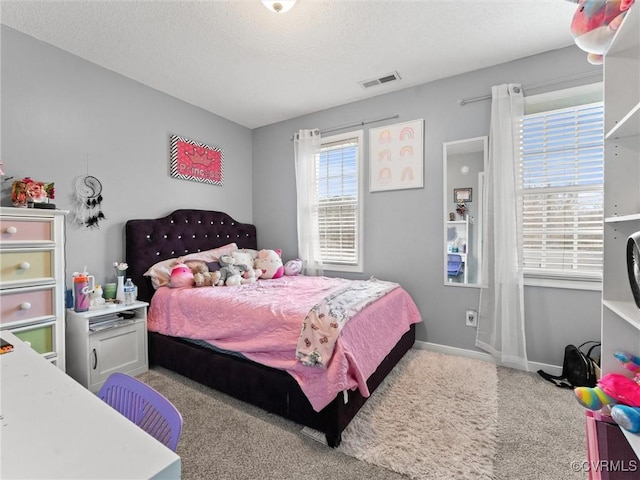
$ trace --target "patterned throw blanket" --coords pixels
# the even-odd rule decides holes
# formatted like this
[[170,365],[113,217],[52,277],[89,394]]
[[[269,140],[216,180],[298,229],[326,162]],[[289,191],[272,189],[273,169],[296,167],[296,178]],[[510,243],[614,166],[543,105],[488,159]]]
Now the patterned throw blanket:
[[328,296],[311,308],[303,323],[296,350],[296,355],[302,365],[325,368],[332,356],[335,345],[342,329],[351,318],[365,307],[399,286],[397,283],[383,281],[372,278],[366,281],[355,281],[347,287]]

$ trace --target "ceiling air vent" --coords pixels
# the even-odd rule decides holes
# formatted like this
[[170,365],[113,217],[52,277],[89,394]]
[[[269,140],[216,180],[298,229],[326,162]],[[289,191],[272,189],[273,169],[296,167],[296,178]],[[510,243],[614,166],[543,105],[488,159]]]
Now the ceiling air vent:
[[401,78],[397,71],[391,73],[375,79],[363,81],[359,82],[363,88],[369,88],[374,86],[383,84],[398,80],[402,79]]

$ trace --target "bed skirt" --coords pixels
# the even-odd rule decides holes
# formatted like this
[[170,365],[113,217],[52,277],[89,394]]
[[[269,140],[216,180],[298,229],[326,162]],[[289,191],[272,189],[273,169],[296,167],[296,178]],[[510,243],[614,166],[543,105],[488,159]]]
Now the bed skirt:
[[[314,411],[296,381],[286,372],[261,365],[246,359],[217,352],[182,339],[167,336],[149,331],[149,364],[166,368],[202,384],[292,421],[325,433],[328,444],[333,447],[339,445],[343,431],[367,399],[357,391],[349,391],[347,403],[342,392],[328,405],[319,412]],[[366,382],[371,394],[408,350],[413,346],[415,339],[415,324],[413,324]]]

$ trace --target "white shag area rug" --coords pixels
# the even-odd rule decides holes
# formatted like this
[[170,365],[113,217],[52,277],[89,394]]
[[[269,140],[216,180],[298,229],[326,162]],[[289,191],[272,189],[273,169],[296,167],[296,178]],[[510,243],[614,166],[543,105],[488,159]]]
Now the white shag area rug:
[[338,449],[344,453],[359,459],[406,475],[414,479],[494,479],[493,466],[497,444],[497,370],[495,365],[487,362],[412,348],[379,387],[342,434],[342,442]]

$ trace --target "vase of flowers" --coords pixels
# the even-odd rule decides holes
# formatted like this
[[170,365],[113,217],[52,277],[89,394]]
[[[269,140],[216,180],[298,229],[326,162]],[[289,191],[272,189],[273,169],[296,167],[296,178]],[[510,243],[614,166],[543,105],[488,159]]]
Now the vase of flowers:
[[17,207],[27,207],[29,202],[40,203],[49,203],[50,200],[55,198],[54,182],[45,183],[47,182],[34,181],[30,177],[26,177],[21,180],[14,181],[12,185],[11,196],[12,194],[12,204]]
[[125,300],[124,288],[124,284],[126,273],[127,267],[128,269],[128,264],[124,262],[114,262],[113,265],[116,272],[117,283],[116,290],[116,302],[124,304]]

